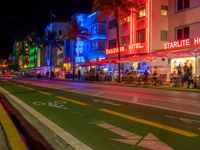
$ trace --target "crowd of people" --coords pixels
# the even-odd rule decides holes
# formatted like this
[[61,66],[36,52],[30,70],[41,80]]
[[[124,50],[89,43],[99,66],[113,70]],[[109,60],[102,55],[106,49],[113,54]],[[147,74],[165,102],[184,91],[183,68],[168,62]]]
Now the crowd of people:
[[196,84],[196,78],[198,77],[193,76],[193,67],[191,63],[190,64],[189,66],[186,62],[183,67],[180,63],[177,67],[176,67],[174,71],[170,76],[171,82],[174,82],[174,86],[181,87],[182,87],[186,84],[184,83],[187,83],[187,87],[190,88],[192,86],[196,86],[193,84]]
[[[197,87],[198,82],[200,82],[200,77],[194,77],[193,74],[193,68],[192,64],[188,65],[186,62],[183,66],[180,64],[176,67],[174,71],[169,75],[170,82],[168,82],[166,74],[159,74],[156,70],[152,71],[148,70],[139,71],[135,70],[131,70],[121,71],[121,81],[130,84],[142,85],[140,84],[147,85],[154,85],[152,86],[161,85],[167,85],[175,87],[185,87],[190,88]],[[93,68],[89,70],[77,70],[75,74],[75,78],[76,80],[85,81],[113,81],[117,82],[118,80],[118,71],[114,69],[114,70],[110,71],[102,69]],[[53,72],[46,72],[46,74],[37,73],[33,72],[25,73],[20,73],[16,76],[19,78],[36,78],[40,79],[41,78],[48,79],[52,79],[56,78],[56,74],[52,71]],[[68,75],[66,74],[63,79],[72,79],[72,74]]]

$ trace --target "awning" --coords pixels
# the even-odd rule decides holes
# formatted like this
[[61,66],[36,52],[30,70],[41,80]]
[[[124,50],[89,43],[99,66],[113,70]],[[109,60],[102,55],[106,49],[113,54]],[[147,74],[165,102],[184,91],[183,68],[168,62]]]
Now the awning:
[[170,51],[164,50],[166,51],[160,51],[147,54],[139,55],[135,55],[123,57],[119,58],[121,59],[119,60],[116,58],[105,59],[98,61],[91,62],[87,62],[83,64],[80,65],[83,66],[92,66],[108,64],[114,64],[119,63],[132,62],[145,61],[143,62],[151,61],[156,58],[165,58],[163,57],[172,58],[189,57],[191,57],[200,56],[200,48],[198,49],[194,49],[178,50]]
[[156,52],[152,53],[152,56],[155,57],[164,57],[173,58],[188,57],[192,57],[199,56],[200,54],[200,49],[185,49],[187,50],[182,50],[170,51]]

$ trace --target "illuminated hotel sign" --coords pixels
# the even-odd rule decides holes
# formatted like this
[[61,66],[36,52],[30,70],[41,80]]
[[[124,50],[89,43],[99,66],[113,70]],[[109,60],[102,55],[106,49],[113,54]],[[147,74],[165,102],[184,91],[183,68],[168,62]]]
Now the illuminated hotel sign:
[[169,42],[168,42],[164,44],[164,49],[171,49],[176,48],[185,47],[193,45],[197,45],[200,44],[200,38],[196,38],[192,39],[187,39],[179,41]]
[[[133,44],[132,44],[125,46],[120,47],[120,52],[123,54],[124,54],[128,55],[137,53],[137,51],[135,50],[142,49],[145,47],[144,43],[135,43]],[[106,49],[106,55],[117,54],[119,51],[119,49],[117,48],[112,48],[110,49]]]

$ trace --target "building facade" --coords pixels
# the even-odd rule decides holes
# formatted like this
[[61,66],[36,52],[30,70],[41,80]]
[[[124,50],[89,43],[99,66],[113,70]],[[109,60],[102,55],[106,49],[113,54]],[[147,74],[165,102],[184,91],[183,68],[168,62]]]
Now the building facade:
[[[122,63],[122,68],[130,70],[130,69],[137,70],[142,74],[145,70],[149,70],[149,72],[153,72],[155,70],[162,74],[166,74],[168,75],[174,71],[177,71],[177,67],[180,65],[182,67],[186,64],[193,67],[193,74],[200,74],[199,69],[200,71],[199,59],[198,55],[199,51],[199,42],[200,32],[199,28],[200,26],[199,19],[200,21],[200,16],[196,14],[200,13],[200,1],[196,0],[147,0],[145,1],[138,1],[139,6],[138,13],[132,12],[130,16],[123,17],[118,21],[120,25],[119,29],[120,41],[120,45],[121,59],[117,61]],[[108,27],[107,38],[107,48],[106,50],[107,58],[114,58],[118,59],[117,56],[118,55],[116,32],[116,20],[111,17],[109,17],[107,27]]]
[[47,25],[47,26],[45,30],[46,44],[41,56],[43,60],[43,70],[45,70],[47,72],[54,72],[56,77],[63,75],[63,71],[64,55],[64,51],[65,47],[62,37],[67,31],[68,27],[69,24],[66,22],[54,22]]

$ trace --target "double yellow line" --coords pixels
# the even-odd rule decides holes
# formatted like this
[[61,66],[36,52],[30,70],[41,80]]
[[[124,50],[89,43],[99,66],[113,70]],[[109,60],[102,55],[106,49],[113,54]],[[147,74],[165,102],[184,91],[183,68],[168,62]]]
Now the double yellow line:
[[[74,100],[60,96],[56,96],[57,99],[65,100],[66,101],[76,104],[84,106],[88,105],[88,104]],[[50,96],[54,96],[52,94],[47,92],[41,91],[36,91],[39,93],[44,94]],[[24,88],[34,91],[32,90],[36,90],[35,89],[27,87]]]
[[28,149],[20,136],[19,133],[16,128],[14,124],[11,120],[1,104],[0,105],[0,121],[2,125],[6,135],[9,143],[11,147],[12,150],[28,150]]

